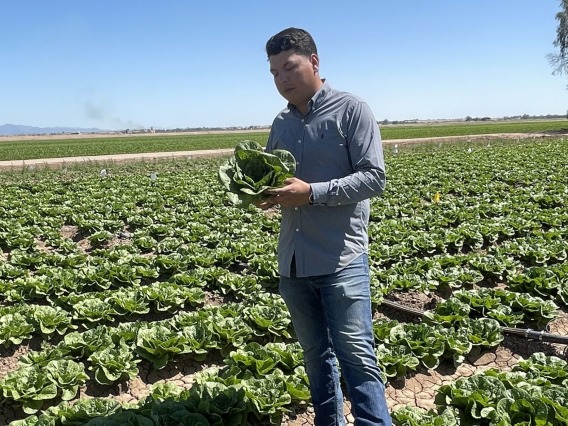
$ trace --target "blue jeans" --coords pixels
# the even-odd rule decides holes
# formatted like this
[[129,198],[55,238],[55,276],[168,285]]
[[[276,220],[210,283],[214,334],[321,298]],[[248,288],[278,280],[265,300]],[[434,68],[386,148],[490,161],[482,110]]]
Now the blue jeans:
[[308,375],[316,425],[345,425],[343,410],[343,396],[341,388],[337,360],[351,404],[351,411],[355,418],[357,426],[384,425],[391,425],[392,421],[387,407],[384,384],[381,379],[374,348],[370,294],[369,268],[367,255],[362,255],[341,271],[328,275],[300,278],[296,277],[293,269],[290,278],[280,276],[280,293],[287,304],[298,339],[303,349],[307,375]]

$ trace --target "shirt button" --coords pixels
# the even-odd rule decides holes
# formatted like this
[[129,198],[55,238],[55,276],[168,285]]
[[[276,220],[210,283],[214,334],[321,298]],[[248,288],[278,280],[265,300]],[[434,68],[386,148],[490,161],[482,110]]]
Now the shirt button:
[[293,209],[297,211],[298,209],[298,207],[296,207]]
[[304,123],[306,121],[303,119],[301,119],[301,122]]
[[299,228],[295,228],[297,229],[294,231],[299,232]]
[[299,140],[298,139],[298,143],[301,143],[303,141]]

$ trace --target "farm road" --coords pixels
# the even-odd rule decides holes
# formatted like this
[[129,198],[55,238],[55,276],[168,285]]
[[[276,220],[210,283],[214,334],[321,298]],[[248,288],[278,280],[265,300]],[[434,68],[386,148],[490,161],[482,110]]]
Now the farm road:
[[[201,150],[166,152],[157,152],[109,155],[51,158],[5,161],[0,161],[0,170],[18,170],[27,168],[32,169],[37,167],[54,168],[58,168],[68,166],[73,164],[112,163],[122,163],[136,161],[148,161],[182,159],[190,159],[223,156],[232,154],[233,149],[221,149],[217,150]],[[397,144],[409,144],[435,142],[443,143],[473,140],[518,139],[532,139],[548,137],[553,135],[528,133],[510,133],[506,134],[495,134],[437,137],[430,138],[408,139],[384,140],[383,144],[387,146]]]
[[175,159],[190,159],[212,157],[232,154],[233,149],[223,149],[219,150],[204,150],[188,151],[162,152],[127,154],[104,155],[96,156],[68,157],[36,159],[13,161],[0,161],[0,170],[13,170],[38,167],[55,168],[63,167],[74,164],[111,163],[121,163],[137,161],[149,161]]

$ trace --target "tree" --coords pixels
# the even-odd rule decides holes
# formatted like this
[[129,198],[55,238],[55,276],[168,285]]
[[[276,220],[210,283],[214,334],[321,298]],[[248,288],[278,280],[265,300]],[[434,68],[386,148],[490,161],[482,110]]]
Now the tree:
[[559,49],[559,52],[548,56],[550,62],[554,69],[554,74],[568,74],[568,0],[560,0],[561,11],[557,13],[556,18],[558,22],[556,39],[553,44],[553,45]]

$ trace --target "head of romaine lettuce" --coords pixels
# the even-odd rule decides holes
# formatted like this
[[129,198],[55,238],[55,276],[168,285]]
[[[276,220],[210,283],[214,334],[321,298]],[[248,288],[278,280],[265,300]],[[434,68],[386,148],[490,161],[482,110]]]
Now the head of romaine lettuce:
[[285,150],[274,150],[270,153],[265,152],[259,143],[252,141],[242,141],[235,147],[234,154],[228,161],[219,168],[218,176],[220,181],[227,191],[228,198],[231,203],[244,207],[261,200],[266,197],[265,191],[270,188],[276,188],[283,185],[284,180],[294,175],[296,168],[296,161],[293,155]]

